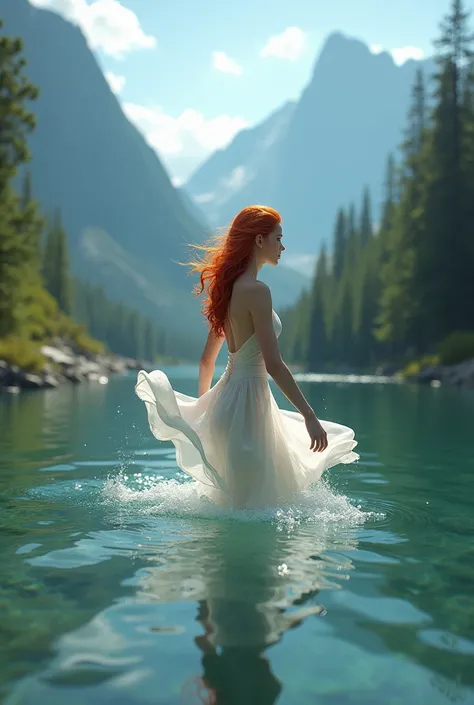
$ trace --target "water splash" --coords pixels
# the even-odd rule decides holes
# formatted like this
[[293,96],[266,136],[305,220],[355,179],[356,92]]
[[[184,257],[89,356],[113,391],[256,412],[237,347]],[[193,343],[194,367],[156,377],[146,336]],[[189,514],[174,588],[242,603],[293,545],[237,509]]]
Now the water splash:
[[198,482],[188,479],[184,473],[179,472],[172,478],[161,475],[131,472],[131,468],[108,477],[102,490],[101,497],[104,505],[137,514],[178,518],[223,519],[257,522],[275,522],[279,529],[290,531],[305,523],[360,525],[374,516],[373,512],[365,511],[359,506],[354,506],[345,495],[338,495],[323,481],[303,492],[293,504],[289,505],[259,509],[246,509],[238,510],[217,506],[202,493]]

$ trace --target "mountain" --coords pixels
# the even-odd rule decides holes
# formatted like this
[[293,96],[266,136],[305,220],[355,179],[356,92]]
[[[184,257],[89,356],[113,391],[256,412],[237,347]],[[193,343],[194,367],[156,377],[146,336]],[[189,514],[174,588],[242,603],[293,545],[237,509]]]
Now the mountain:
[[[177,264],[188,256],[187,243],[202,242],[211,229],[202,210],[184,190],[175,188],[156,154],[123,113],[80,29],[53,12],[33,7],[25,0],[0,0],[0,15],[4,22],[4,33],[23,38],[28,77],[40,90],[40,96],[33,106],[38,125],[30,141],[32,155],[31,170],[35,196],[47,213],[59,207],[69,236],[73,272],[86,280],[102,284],[110,297],[124,301],[174,331],[183,331],[200,341],[204,335],[205,327],[199,314],[200,302],[190,295],[193,283],[184,267]],[[295,301],[305,281],[282,269],[268,275],[275,286],[275,304],[286,305]]]
[[[240,208],[251,203],[264,203],[265,199],[262,192],[259,198],[251,199],[236,209],[230,211],[225,205],[233,193],[245,194],[249,184],[256,188],[271,190],[274,184],[260,183],[258,176],[261,170],[265,168],[268,160],[272,156],[274,146],[279,144],[286,133],[294,113],[296,105],[291,102],[287,102],[264,121],[255,127],[245,129],[239,132],[227,148],[218,150],[191,176],[184,189],[193,196],[194,200],[201,208],[213,226],[228,222]],[[225,218],[220,214],[226,212]]]
[[[332,232],[337,209],[354,201],[359,208],[364,186],[369,186],[373,199],[374,212],[377,218],[383,194],[381,185],[388,153],[395,150],[400,143],[408,109],[411,89],[419,62],[411,60],[398,67],[388,53],[373,54],[363,42],[347,37],[340,33],[334,33],[328,37],[316,62],[311,80],[296,105],[287,105],[260,124],[237,135],[228,147],[215,153],[191,175],[184,187],[211,222],[225,222],[244,205],[250,202],[264,202],[277,208],[282,214],[288,257],[315,253]],[[426,74],[431,70],[432,61],[426,61],[421,64]],[[272,134],[272,139],[265,140],[266,134]]]
[[38,125],[30,143],[32,154],[31,170],[35,196],[47,213],[59,206],[70,241],[71,258],[75,272],[85,279],[103,284],[108,293],[173,328],[189,323],[195,332],[203,328],[199,317],[193,314],[200,306],[190,295],[192,284],[184,268],[176,263],[187,255],[183,243],[203,241],[204,229],[184,203],[183,197],[174,187],[156,154],[126,117],[79,29],[55,13],[30,6],[26,0],[0,0],[0,15],[4,21],[4,33],[23,38],[28,77],[40,88],[40,96],[33,106]]

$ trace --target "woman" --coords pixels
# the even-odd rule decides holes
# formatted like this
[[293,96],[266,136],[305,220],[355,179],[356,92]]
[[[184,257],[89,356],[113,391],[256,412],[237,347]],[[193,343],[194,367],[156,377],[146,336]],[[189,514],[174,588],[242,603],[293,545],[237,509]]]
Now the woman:
[[[151,373],[139,372],[135,392],[145,403],[151,430],[156,439],[174,442],[178,467],[200,482],[202,492],[215,502],[238,508],[256,508],[290,502],[301,491],[320,478],[324,470],[339,463],[349,463],[359,459],[353,448],[357,445],[351,428],[318,419],[280,355],[278,340],[282,328],[280,320],[273,310],[270,289],[256,277],[264,264],[277,265],[283,251],[281,218],[278,212],[266,206],[249,206],[238,213],[225,234],[214,241],[196,248],[203,252],[202,258],[190,263],[191,270],[200,274],[199,294],[206,290],[203,312],[209,323],[209,333],[200,363],[199,376],[199,397],[195,398],[173,390],[165,374],[158,370]],[[226,371],[211,389],[215,361],[225,339],[229,353]],[[279,410],[270,388],[268,374],[298,411]]]

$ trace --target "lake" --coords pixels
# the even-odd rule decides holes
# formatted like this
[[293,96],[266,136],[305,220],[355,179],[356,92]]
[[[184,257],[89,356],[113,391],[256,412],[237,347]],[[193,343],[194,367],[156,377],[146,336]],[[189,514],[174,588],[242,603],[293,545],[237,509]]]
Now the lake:
[[[303,390],[320,416],[354,427],[361,456],[359,463],[334,468],[294,506],[256,512],[231,512],[211,506],[176,466],[172,446],[155,442],[148,429],[144,406],[133,394],[134,375],[111,379],[108,385],[91,384],[0,398],[1,570],[1,690],[6,705],[178,705],[200,703],[239,705],[438,705],[474,702],[474,458],[473,445],[474,393],[457,389],[388,384],[302,383]],[[173,385],[185,393],[197,393],[196,369],[184,367],[167,370]],[[291,405],[274,391],[280,406]]]

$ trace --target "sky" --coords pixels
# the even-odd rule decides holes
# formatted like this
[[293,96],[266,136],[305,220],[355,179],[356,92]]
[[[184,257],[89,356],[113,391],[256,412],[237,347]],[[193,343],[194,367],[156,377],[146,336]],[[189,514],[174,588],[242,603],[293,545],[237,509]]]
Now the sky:
[[[364,41],[374,52],[389,51],[398,65],[408,58],[422,58],[433,54],[433,40],[438,36],[440,20],[449,11],[452,0],[330,0],[211,0],[29,0],[32,5],[53,10],[80,26],[106,77],[127,115],[158,153],[176,185],[184,183],[194,169],[214,151],[227,145],[238,131],[258,123],[287,101],[297,99],[310,79],[314,64],[328,36],[335,30]],[[465,0],[465,7],[474,12],[474,0]]]

